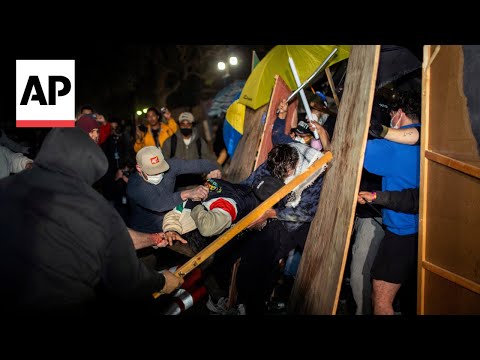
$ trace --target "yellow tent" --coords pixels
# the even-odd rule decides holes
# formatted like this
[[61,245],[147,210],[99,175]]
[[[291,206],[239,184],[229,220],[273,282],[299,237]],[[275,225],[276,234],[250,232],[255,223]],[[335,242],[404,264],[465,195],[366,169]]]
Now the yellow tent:
[[265,56],[255,68],[247,80],[240,96],[239,102],[253,109],[256,109],[269,102],[274,84],[274,77],[278,73],[292,90],[298,89],[289,65],[288,58],[292,57],[302,83],[309,78],[318,67],[327,57],[336,46],[339,49],[327,65],[330,66],[349,57],[351,45],[277,45]]

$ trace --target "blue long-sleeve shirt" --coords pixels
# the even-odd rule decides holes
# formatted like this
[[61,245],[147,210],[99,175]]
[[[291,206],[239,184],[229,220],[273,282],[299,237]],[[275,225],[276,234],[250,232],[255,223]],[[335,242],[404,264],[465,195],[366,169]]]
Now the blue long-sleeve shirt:
[[156,233],[162,231],[163,218],[166,212],[170,211],[177,205],[183,202],[180,191],[174,193],[174,188],[177,175],[188,174],[206,173],[219,168],[216,164],[208,160],[190,160],[168,159],[166,160],[170,167],[159,184],[155,185],[148,183],[140,176],[138,172],[130,176],[127,188],[127,194],[130,204],[131,211],[129,225],[133,229],[141,232],[150,233]]
[[273,125],[272,132],[272,143],[274,146],[278,144],[287,144],[295,141],[288,135],[285,135],[284,130],[285,132],[285,120],[277,117]]
[[[282,221],[287,231],[291,232],[296,230],[304,223],[312,221],[316,213],[320,194],[323,182],[323,175],[321,175],[308,187],[303,191],[299,204],[295,207],[285,207],[285,200],[282,200],[279,204],[276,210],[278,220]],[[241,182],[241,183],[252,186],[256,181],[262,177],[271,175],[266,167],[266,163],[262,163],[248,178]]]
[[[414,188],[419,187],[420,157],[420,149],[418,145],[407,145],[398,143],[383,139],[368,140],[365,155],[364,166],[369,172],[382,176],[382,191],[400,191],[409,188]],[[398,235],[409,235],[418,232],[418,214],[410,214],[398,212],[385,208],[382,210],[383,222],[388,230]],[[416,124],[401,127],[406,128],[420,126]]]

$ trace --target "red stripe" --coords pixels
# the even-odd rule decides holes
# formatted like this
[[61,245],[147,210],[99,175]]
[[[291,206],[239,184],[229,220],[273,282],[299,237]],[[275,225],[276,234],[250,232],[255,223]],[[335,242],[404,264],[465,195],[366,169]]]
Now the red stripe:
[[75,120],[16,120],[16,126],[17,128],[22,127],[34,128],[47,127],[63,127],[68,128],[75,127]]
[[227,212],[228,212],[232,219],[232,224],[235,220],[237,215],[235,207],[228,201],[222,198],[219,198],[210,204],[210,209],[208,210],[213,210],[214,208],[218,208],[222,209]]

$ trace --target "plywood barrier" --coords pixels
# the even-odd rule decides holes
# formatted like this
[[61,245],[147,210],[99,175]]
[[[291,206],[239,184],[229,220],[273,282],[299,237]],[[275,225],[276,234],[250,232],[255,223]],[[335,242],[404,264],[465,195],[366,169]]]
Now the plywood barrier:
[[353,46],[349,60],[343,96],[336,123],[332,144],[332,151],[335,157],[325,178],[317,212],[311,226],[290,300],[289,311],[296,314],[335,314],[352,230],[356,200],[358,193],[373,99],[380,50],[380,46],[360,46]]

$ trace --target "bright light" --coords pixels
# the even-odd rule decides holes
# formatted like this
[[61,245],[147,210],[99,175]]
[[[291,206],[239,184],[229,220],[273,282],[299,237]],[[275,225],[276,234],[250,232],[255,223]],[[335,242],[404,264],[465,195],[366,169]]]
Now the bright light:
[[217,65],[218,69],[222,71],[226,69],[226,64],[223,62],[217,62],[219,63]]
[[232,65],[236,65],[238,64],[238,60],[237,57],[233,56],[229,58],[229,63]]
[[144,108],[143,110],[143,114],[144,112],[146,115],[148,108]]
[[143,115],[142,114],[142,111],[139,110],[135,113],[139,116]]

